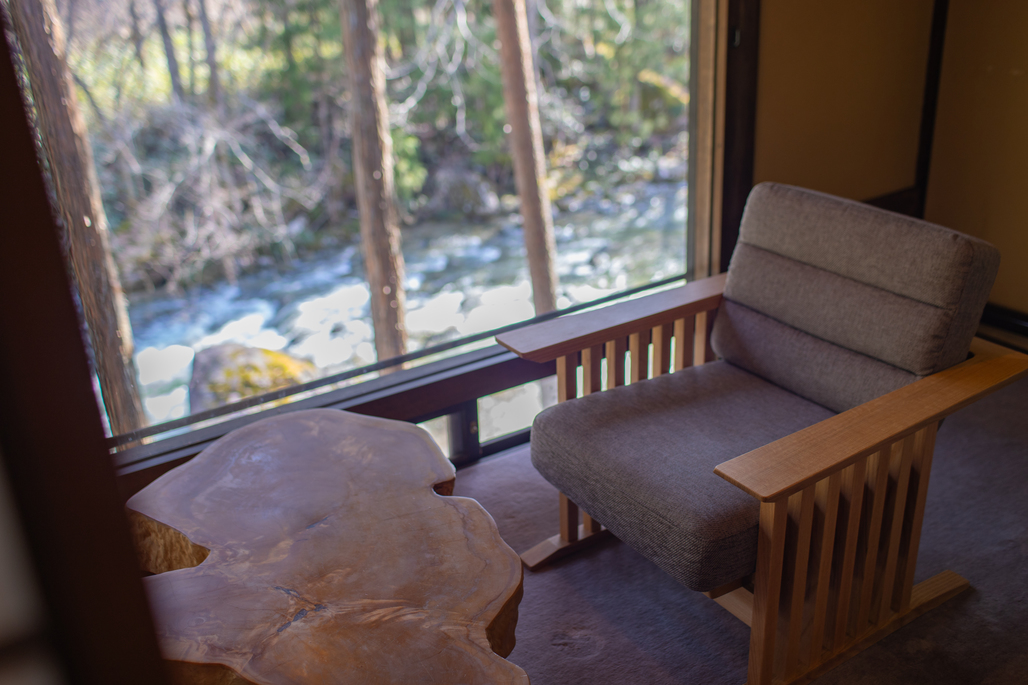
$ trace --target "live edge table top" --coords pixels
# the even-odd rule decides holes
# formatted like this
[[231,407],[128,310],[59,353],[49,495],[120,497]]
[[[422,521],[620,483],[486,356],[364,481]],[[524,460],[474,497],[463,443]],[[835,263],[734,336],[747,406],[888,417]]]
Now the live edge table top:
[[513,649],[517,609],[522,593],[521,559],[503,542],[490,515],[474,500],[452,496],[454,468],[423,430],[409,424],[331,410],[309,410],[264,419],[230,433],[190,461],[159,478],[128,501],[127,508],[143,569],[155,574],[144,579],[153,610],[160,647],[175,681],[195,684],[446,683],[529,683],[526,673],[503,658]]

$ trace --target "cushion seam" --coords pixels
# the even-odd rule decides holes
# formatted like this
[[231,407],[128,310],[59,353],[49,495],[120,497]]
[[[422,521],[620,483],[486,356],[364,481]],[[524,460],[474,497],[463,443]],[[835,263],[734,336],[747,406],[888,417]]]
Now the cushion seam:
[[[952,311],[952,308],[931,303],[903,294],[875,284],[865,282],[837,272],[767,248],[761,246],[740,238],[738,242],[741,242],[751,248],[763,251],[833,275],[867,287],[875,288],[901,298],[940,310],[945,311]],[[963,287],[960,292],[963,293]]]

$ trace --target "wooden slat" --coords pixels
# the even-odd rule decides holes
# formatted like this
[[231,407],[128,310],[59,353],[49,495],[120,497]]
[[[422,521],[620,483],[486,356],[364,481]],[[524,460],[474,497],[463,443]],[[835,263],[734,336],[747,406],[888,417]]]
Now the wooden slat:
[[689,283],[682,287],[590,311],[555,319],[504,333],[497,337],[498,342],[522,357],[537,362],[546,361],[641,330],[689,316],[719,306],[726,275],[719,275]]
[[606,342],[607,389],[621,386],[625,384],[625,356],[627,348],[626,338],[622,337]]
[[912,463],[910,489],[908,496],[908,509],[906,515],[897,574],[898,587],[896,593],[899,600],[897,610],[903,612],[910,608],[914,576],[921,532],[932,461],[938,424],[930,424],[917,433],[915,457]]
[[840,664],[850,659],[900,628],[912,622],[928,611],[966,590],[970,587],[969,582],[957,574],[946,570],[927,580],[920,583],[914,588],[912,601],[908,611],[896,616],[884,627],[875,631],[856,644],[836,654],[801,677],[789,682],[789,685],[806,685]]
[[583,387],[582,392],[583,395],[588,395],[602,390],[602,368],[604,349],[604,345],[597,345],[582,350]]
[[695,317],[691,316],[676,321],[674,325],[674,338],[675,342],[674,363],[674,368],[676,372],[693,365],[695,325]]
[[578,352],[565,356],[557,358],[558,403],[577,398],[577,378]]
[[[868,627],[870,612],[872,603],[880,536],[882,532],[882,524],[887,496],[887,488],[891,458],[899,458],[899,452],[891,446],[877,453],[868,460],[870,465],[867,482],[871,499],[870,503],[870,516],[865,521],[865,553],[859,598],[859,602],[854,625],[854,635],[858,636],[864,633]],[[897,447],[901,447],[901,443],[897,443]]]
[[578,540],[579,532],[579,510],[577,505],[573,502],[563,493],[559,493],[559,512],[560,534],[561,541],[574,542]]
[[890,467],[890,499],[886,512],[887,516],[883,525],[887,525],[888,545],[885,562],[880,581],[875,588],[882,596],[875,599],[875,604],[872,608],[872,621],[879,626],[886,624],[890,620],[892,613],[893,596],[895,591],[897,567],[905,515],[910,473],[915,450],[916,434],[911,434],[902,441],[902,450],[900,459],[894,460]]
[[818,569],[815,585],[815,596],[813,614],[810,631],[810,642],[807,663],[814,664],[819,662],[824,649],[824,639],[830,589],[831,574],[842,473],[835,473],[827,479],[818,482],[816,489],[817,526],[813,538],[812,558],[818,561]]
[[792,494],[921,427],[933,422],[1028,374],[1028,356],[1001,347],[994,353],[985,352],[966,362],[918,381],[719,465],[714,472],[761,501],[771,501]]
[[652,376],[655,377],[669,373],[671,369],[671,346],[674,324],[663,324],[652,329],[653,351],[653,364]]
[[856,555],[859,539],[859,533],[862,511],[867,461],[862,459],[849,467],[842,472],[842,484],[840,492],[840,516],[837,526],[845,522],[845,536],[842,540],[843,552],[838,565],[838,572],[833,574],[836,593],[830,608],[834,610],[834,626],[832,632],[832,649],[837,650],[845,644],[852,593],[853,573],[856,563]]
[[649,378],[649,352],[650,330],[633,333],[629,336],[630,378],[631,383],[635,383]]
[[748,684],[753,685],[764,685],[772,683],[773,670],[786,535],[788,508],[788,501],[782,500],[777,502],[762,503],[760,507],[758,549],[754,585],[753,612],[748,670]]
[[705,324],[704,345],[705,349],[703,363],[714,361],[718,358],[710,342],[716,317],[717,308],[705,312],[706,321]]
[[708,327],[707,321],[709,317],[706,311],[696,313],[694,320],[693,365],[703,365],[707,360],[707,350],[708,340],[706,332]]
[[788,638],[785,649],[784,669],[786,677],[794,676],[799,671],[801,652],[801,641],[805,604],[816,493],[816,484],[789,498],[789,516],[796,523],[797,537],[795,545],[793,575],[791,586],[791,605],[789,611]]

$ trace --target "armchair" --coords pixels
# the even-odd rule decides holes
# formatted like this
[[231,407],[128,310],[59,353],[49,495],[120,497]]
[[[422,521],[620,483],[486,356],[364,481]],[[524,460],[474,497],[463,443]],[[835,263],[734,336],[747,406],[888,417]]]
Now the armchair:
[[526,359],[557,362],[558,404],[537,416],[532,433],[532,464],[560,490],[560,533],[521,555],[530,570],[612,532],[692,590],[706,593],[751,627],[749,684],[805,682],[968,587],[967,581],[949,570],[915,585],[915,568],[936,432],[941,418],[1028,373],[1028,357],[972,337],[998,267],[998,253],[989,244],[937,226],[838,198],[779,184],[761,184],[751,191],[728,273],[618,305],[501,334],[499,342]]

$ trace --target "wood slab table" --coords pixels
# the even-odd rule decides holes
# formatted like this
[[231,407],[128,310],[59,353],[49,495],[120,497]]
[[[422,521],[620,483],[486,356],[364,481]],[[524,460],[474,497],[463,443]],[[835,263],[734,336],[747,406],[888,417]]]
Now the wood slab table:
[[428,684],[529,683],[524,671],[502,658],[513,649],[518,604],[522,595],[522,565],[516,553],[503,542],[490,515],[474,500],[451,496],[455,470],[424,430],[410,424],[326,409],[294,412],[261,420],[228,434],[192,460],[162,476],[129,500],[127,507],[142,567],[153,575],[144,579],[162,652],[176,683],[216,684],[424,683]]

